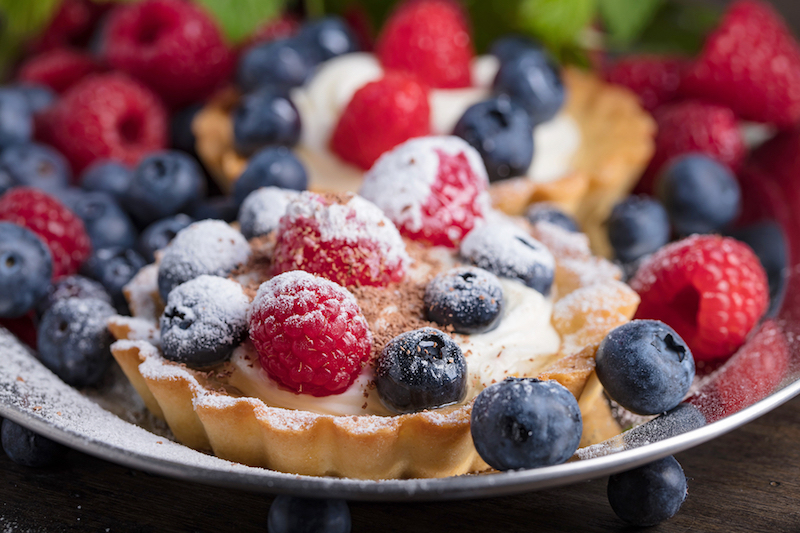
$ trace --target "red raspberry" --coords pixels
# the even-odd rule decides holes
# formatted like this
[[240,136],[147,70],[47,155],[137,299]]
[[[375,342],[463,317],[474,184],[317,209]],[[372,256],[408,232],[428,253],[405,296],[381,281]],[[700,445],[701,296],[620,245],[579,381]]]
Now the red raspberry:
[[310,192],[303,192],[287,206],[285,215],[280,219],[273,260],[276,271],[304,270],[324,277],[346,286],[373,285],[384,285],[402,280],[409,259],[406,253],[405,246],[396,228],[376,206],[358,196],[349,194],[325,196]]
[[65,49],[54,49],[35,56],[24,62],[20,68],[18,75],[19,81],[34,84],[46,85],[58,93],[62,93],[89,74],[97,73],[102,70],[101,66],[90,54],[76,50],[63,48]]
[[146,84],[162,97],[167,104],[176,107],[204,99],[217,87],[229,78],[233,68],[233,55],[225,43],[212,19],[203,11],[191,3],[178,0],[146,0],[142,2],[123,6],[113,11],[104,32],[104,55],[110,65],[128,73]]
[[77,273],[80,266],[91,254],[91,245],[82,220],[57,200],[37,189],[25,187],[17,187],[5,193],[0,199],[0,220],[11,222],[27,228],[37,234],[49,248],[53,259],[53,279]]
[[388,69],[402,70],[416,74],[420,79],[432,87],[445,88],[467,87],[471,85],[471,74],[470,67],[474,52],[466,15],[454,0],[410,0],[399,6],[386,23],[376,45],[376,52],[383,65]]
[[271,20],[257,28],[242,47],[244,49],[250,48],[259,44],[269,42],[294,36],[298,31],[300,27],[300,21],[294,16],[289,14],[285,14],[278,18]]
[[675,157],[692,152],[704,154],[726,165],[735,172],[740,166],[746,154],[746,148],[734,114],[729,108],[695,101],[685,101],[679,103],[667,105],[660,108],[654,114],[658,127],[658,131],[655,141],[656,148],[655,153],[637,188],[638,192],[652,193],[655,179],[662,166]]
[[110,3],[104,3],[87,0],[62,0],[55,14],[37,40],[32,44],[31,49],[37,53],[58,48],[73,46],[81,47],[87,45],[92,36],[95,25],[110,6]]
[[478,152],[463,140],[456,137],[426,137],[408,141],[382,156],[365,176],[360,194],[380,207],[389,219],[393,221],[403,235],[411,239],[435,246],[457,247],[463,238],[488,211],[488,180],[484,164]]
[[642,298],[635,318],[661,320],[674,328],[687,343],[698,361],[728,357],[743,344],[750,331],[765,312],[768,304],[768,287],[765,273],[758,259],[749,247],[735,239],[708,235],[696,235],[665,246],[644,263],[629,284]]
[[611,83],[627,87],[639,96],[644,108],[651,111],[662,105],[675,99],[680,85],[683,63],[680,59],[669,57],[641,55],[624,58],[613,65],[608,71],[606,77]]
[[35,350],[37,346],[37,331],[33,313],[32,312],[17,318],[0,318],[0,326],[7,329],[21,341]]
[[742,0],[731,5],[718,28],[708,38],[700,57],[684,77],[681,90],[684,94],[728,106],[742,118],[753,121],[771,123],[781,126],[790,126],[800,121],[800,47],[777,13],[764,1]]
[[338,284],[302,271],[295,271],[279,275],[262,284],[253,302],[249,318],[249,334],[263,367],[271,378],[290,390],[319,397],[342,393],[357,379],[370,357],[372,339],[367,323],[353,295]]
[[37,134],[60,150],[70,162],[76,175],[97,159],[113,159],[132,165],[151,152],[163,149],[167,144],[167,115],[157,96],[145,87],[122,74],[112,73],[88,77],[73,87],[52,107],[43,114],[41,124],[37,124]]
[[364,169],[370,168],[380,155],[408,139],[430,134],[430,109],[427,90],[410,75],[397,72],[387,72],[382,79],[367,84],[357,91],[343,112],[331,138],[330,148],[343,159]]

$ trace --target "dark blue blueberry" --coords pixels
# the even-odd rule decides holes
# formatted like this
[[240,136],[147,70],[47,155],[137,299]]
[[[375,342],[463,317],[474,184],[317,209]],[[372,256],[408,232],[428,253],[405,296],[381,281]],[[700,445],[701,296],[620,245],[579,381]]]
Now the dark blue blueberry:
[[653,415],[666,412],[676,407],[686,395],[695,375],[695,366],[693,357],[685,342],[673,329],[662,322],[654,320],[634,320],[611,331],[600,344],[596,356],[596,373],[609,396],[626,409],[641,415]]
[[82,274],[98,281],[102,284],[111,296],[115,306],[120,314],[130,314],[122,289],[146,263],[140,255],[132,249],[113,247],[109,248],[96,249],[82,267]]
[[0,196],[15,186],[16,184],[13,179],[9,173],[0,168]]
[[262,187],[252,192],[246,197],[239,210],[238,219],[243,236],[248,240],[258,236],[266,235],[277,228],[281,217],[285,214],[288,204],[300,194],[296,190],[281,189],[274,187]]
[[48,438],[41,436],[22,426],[8,419],[3,419],[0,438],[4,452],[13,462],[26,466],[39,468],[57,465],[64,457],[68,449],[64,446]]
[[635,448],[677,436],[705,425],[707,420],[697,407],[688,403],[681,403],[677,407],[626,432],[622,435],[626,448]]
[[303,165],[290,150],[282,146],[271,146],[263,149],[251,158],[245,170],[237,180],[234,187],[234,197],[237,206],[241,206],[242,202],[251,192],[263,187],[274,187],[285,189],[301,191],[306,190],[308,183],[307,173]]
[[270,88],[265,88],[243,97],[239,105],[233,112],[234,142],[236,150],[245,155],[249,155],[262,148],[269,145],[279,145],[292,146],[296,144],[299,139],[301,128],[300,116],[295,106],[283,91]]
[[180,151],[164,151],[152,155],[143,160],[135,170],[123,204],[139,226],[143,227],[157,220],[182,212],[189,212],[205,194],[205,182],[200,167],[192,157]]
[[197,220],[211,219],[222,220],[226,222],[231,222],[237,220],[238,210],[238,206],[232,196],[223,195],[221,196],[211,196],[199,202],[191,212],[192,217]]
[[68,298],[55,303],[44,315],[38,329],[37,344],[40,358],[43,364],[69,385],[78,386],[87,386],[96,385],[102,378],[112,359],[109,347],[113,339],[107,328],[107,320],[117,312],[103,300],[79,298]]
[[202,107],[202,104],[196,103],[178,111],[172,115],[170,123],[170,130],[171,144],[172,148],[181,150],[193,154],[195,153],[195,137],[192,128],[192,123],[195,117]]
[[275,498],[270,508],[268,516],[268,533],[351,533],[351,517],[347,503],[343,500],[302,498],[286,495],[280,495]]
[[0,150],[12,145],[26,143],[31,140],[33,132],[33,117],[28,103],[25,97],[18,91],[11,88],[0,88]]
[[499,38],[493,42],[489,49],[489,53],[495,56],[502,62],[506,62],[526,51],[533,50],[539,51],[545,53],[543,48],[540,44],[526,36],[520,35],[508,35]]
[[443,326],[451,326],[456,333],[471,334],[488,331],[496,327],[501,318],[504,306],[503,290],[499,278],[485,270],[475,267],[458,267],[445,272],[437,276],[429,282],[425,289],[424,302],[427,318]]
[[175,288],[169,294],[165,309],[160,319],[161,345],[165,357],[172,361],[185,364],[192,368],[206,368],[223,362],[229,358],[234,348],[239,345],[247,333],[249,300],[245,295],[239,283],[222,277],[202,275]]
[[91,191],[104,192],[111,195],[124,206],[124,199],[129,187],[134,173],[126,166],[115,161],[109,160],[102,160],[93,164],[85,170],[81,177],[80,184],[83,189]]
[[577,449],[582,434],[582,420],[577,401],[570,391],[555,381],[541,381],[529,378],[507,378],[501,382],[484,389],[476,398],[471,415],[471,433],[477,452],[489,465],[499,470],[530,468],[560,464],[569,459]]
[[182,214],[178,214],[155,222],[146,228],[141,234],[138,241],[137,249],[147,262],[153,262],[155,259],[155,252],[164,248],[168,245],[179,231],[193,223],[194,219],[188,215]]
[[135,245],[138,233],[130,218],[113,197],[106,193],[75,189],[67,191],[60,197],[64,204],[82,219],[94,249],[114,247],[130,248]]
[[480,153],[485,164],[490,181],[492,182],[523,175],[531,165],[534,150],[533,137],[533,127],[527,111],[519,104],[505,96],[499,96],[473,105],[467,109],[455,126],[453,134],[464,139]]
[[768,279],[770,296],[770,306],[768,314],[774,314],[779,308],[782,298],[788,272],[789,259],[786,238],[780,225],[773,221],[764,221],[742,227],[730,232],[731,236],[748,244],[756,254],[765,270]]
[[670,163],[657,179],[657,195],[666,209],[675,232],[680,235],[688,235],[698,233],[712,233],[720,231],[730,224],[739,213],[741,205],[741,194],[739,185],[733,173],[725,166],[704,155],[692,154],[678,158]]
[[321,62],[343,54],[360,51],[357,39],[348,24],[341,17],[329,16],[304,24],[297,38],[307,44],[309,49],[313,51],[316,59]]
[[514,99],[527,110],[534,126],[546,122],[555,117],[562,107],[565,100],[565,90],[558,67],[544,51],[533,49],[529,49],[519,53],[502,63],[494,81],[494,90],[500,94],[505,94]]
[[678,512],[687,495],[687,482],[682,468],[674,457],[670,456],[623,473],[615,474],[609,477],[607,493],[610,505],[619,518],[632,525],[639,527],[653,526],[670,518]]
[[70,298],[89,298],[101,300],[110,305],[114,304],[111,297],[102,285],[96,281],[80,275],[73,275],[62,278],[50,285],[45,296],[38,301],[36,308],[37,312],[40,317],[51,307],[58,301]]
[[16,185],[33,187],[56,194],[68,187],[71,179],[71,173],[69,165],[62,155],[50,147],[34,143],[12,145],[0,152],[0,173],[7,173]]
[[375,376],[376,387],[382,402],[387,409],[399,413],[409,413],[456,403],[464,399],[467,385],[467,370],[466,361],[459,347],[450,336],[434,328],[420,328],[397,336],[387,343],[378,359]]
[[548,202],[538,202],[531,205],[526,212],[525,216],[530,223],[534,225],[540,222],[546,222],[560,227],[571,232],[579,232],[579,228],[575,219],[553,204]]
[[23,83],[9,87],[18,92],[25,98],[31,113],[35,114],[42,111],[54,103],[57,96],[49,87],[41,85]]
[[47,292],[52,274],[52,257],[47,247],[34,233],[27,229],[8,222],[0,222],[0,317],[7,318],[19,317],[29,312]]
[[624,263],[629,263],[635,261],[644,256],[653,253],[669,242],[671,232],[669,218],[665,209],[657,200],[644,196],[631,196],[615,205],[607,221],[608,237],[615,254],[616,259]]
[[290,38],[269,42],[255,46],[245,53],[239,61],[236,78],[241,89],[246,92],[269,86],[288,88],[302,85],[309,77],[313,71],[319,59],[315,50],[311,49],[308,45],[296,38]]
[[544,295],[548,295],[553,284],[555,269],[555,260],[549,250],[541,243],[517,226],[506,223],[488,223],[471,231],[461,243],[460,251],[461,255],[476,265],[500,277],[516,279]]

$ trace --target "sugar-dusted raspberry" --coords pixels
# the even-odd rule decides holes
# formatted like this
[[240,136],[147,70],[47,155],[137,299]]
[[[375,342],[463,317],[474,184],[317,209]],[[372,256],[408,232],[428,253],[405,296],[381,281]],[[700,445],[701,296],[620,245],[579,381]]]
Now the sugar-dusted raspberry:
[[132,165],[151,152],[165,148],[168,142],[166,113],[158,97],[141,84],[122,74],[111,73],[87,77],[67,91],[61,99],[43,115],[41,127],[37,133],[60,150],[71,163],[74,171],[78,173],[95,161],[101,159],[113,159]]
[[485,167],[479,153],[465,141],[457,137],[426,137],[408,141],[382,156],[366,175],[360,191],[361,195],[379,206],[405,237],[431,245],[457,247],[463,238],[488,211],[488,179]]
[[749,247],[735,239],[709,235],[696,235],[665,246],[643,263],[629,284],[642,298],[635,318],[661,320],[674,328],[687,343],[697,360],[708,360],[728,357],[743,344],[750,331],[765,312],[768,302],[768,287],[765,273],[758,259]]
[[147,0],[119,7],[112,12],[103,34],[103,55],[111,66],[126,72],[145,83],[162,97],[167,104],[178,107],[195,101],[200,101],[229,77],[233,68],[233,55],[226,45],[213,20],[201,9],[192,3],[179,0]]
[[249,313],[249,334],[263,367],[271,378],[292,391],[315,396],[326,396],[344,392],[356,379],[369,359],[372,341],[368,325],[353,295],[338,284],[302,271],[294,271],[278,275],[260,286]]
[[409,260],[403,241],[393,223],[374,205],[358,196],[349,194],[324,196],[311,192],[303,192],[286,206],[286,213],[280,220],[277,232],[277,241],[273,259],[276,272],[302,270],[316,274],[346,286],[373,285],[384,285],[402,280]]
[[0,197],[0,219],[28,228],[39,236],[49,248],[53,261],[53,279],[77,273],[80,266],[91,254],[91,243],[82,220],[54,198],[37,189],[25,187],[16,187]]
[[98,61],[88,53],[77,50],[63,48],[65,49],[55,49],[32,57],[21,65],[18,75],[18,80],[23,83],[47,86],[57,93],[62,93],[89,74],[101,72],[102,68]]

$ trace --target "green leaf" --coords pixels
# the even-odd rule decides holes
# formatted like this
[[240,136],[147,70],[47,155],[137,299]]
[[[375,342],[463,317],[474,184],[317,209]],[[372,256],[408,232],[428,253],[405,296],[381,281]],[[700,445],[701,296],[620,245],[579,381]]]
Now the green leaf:
[[722,14],[722,7],[692,2],[668,2],[660,9],[633,47],[633,51],[652,53],[674,53],[690,55],[695,55],[701,50],[706,37],[718,24]]
[[597,8],[597,0],[522,0],[519,5],[517,25],[519,29],[529,32],[551,48],[558,51],[565,46],[575,41],[580,31],[586,27],[594,18]]
[[654,18],[660,7],[664,4],[664,0],[599,0],[599,10],[609,36],[613,41],[623,45],[629,44],[637,39]]
[[49,21],[54,14],[61,0],[0,0],[0,78],[4,78],[9,65],[16,57],[22,45],[29,39],[37,34]]
[[[235,43],[240,42],[250,35],[259,26],[281,14],[284,8],[285,0],[197,0],[198,3],[208,10],[217,22],[228,39]],[[20,0],[7,0],[11,2]]]

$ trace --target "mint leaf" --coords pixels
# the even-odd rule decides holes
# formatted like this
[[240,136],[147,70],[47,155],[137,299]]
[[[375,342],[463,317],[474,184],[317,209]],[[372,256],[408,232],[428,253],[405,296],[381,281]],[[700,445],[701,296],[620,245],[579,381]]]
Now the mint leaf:
[[529,32],[540,40],[558,54],[564,46],[573,43],[579,34],[594,18],[597,8],[597,0],[522,0],[519,5],[517,25],[519,29]]
[[7,73],[9,66],[16,57],[22,45],[36,34],[51,20],[61,0],[30,0],[26,1],[14,0],[0,0],[0,77],[4,77]]
[[599,10],[611,40],[622,45],[630,44],[639,37],[655,16],[659,9],[664,4],[664,0],[599,0]]
[[[281,14],[286,0],[197,0],[213,17],[219,25],[225,35],[231,42],[236,43],[240,42],[250,35],[259,26]],[[12,2],[17,0],[7,0]]]

